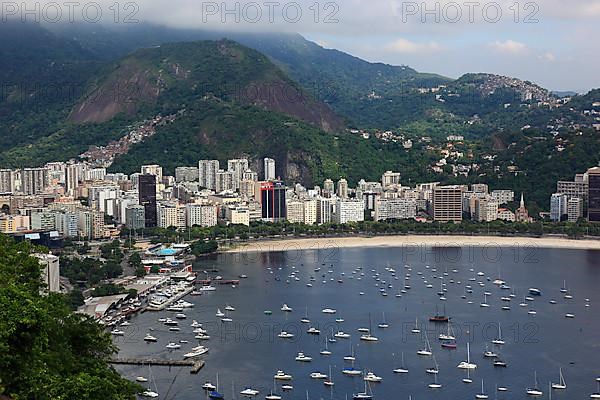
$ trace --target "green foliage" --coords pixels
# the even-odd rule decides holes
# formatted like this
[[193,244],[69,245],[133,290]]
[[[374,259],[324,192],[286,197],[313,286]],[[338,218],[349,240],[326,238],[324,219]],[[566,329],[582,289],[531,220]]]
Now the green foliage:
[[66,400],[71,399],[96,400],[101,398],[123,400],[133,399],[140,388],[122,377],[106,363],[115,350],[110,337],[101,326],[88,317],[72,313],[64,296],[56,294],[43,296],[39,293],[41,272],[37,259],[29,256],[33,248],[27,243],[16,244],[5,236],[0,236],[0,355],[0,391],[15,399]]
[[215,240],[203,241],[200,240],[193,243],[191,249],[193,254],[196,256],[213,253],[218,250],[218,245]]
[[92,294],[95,297],[102,297],[115,295],[122,294],[126,293],[126,290],[121,286],[113,284],[101,284],[94,287]]

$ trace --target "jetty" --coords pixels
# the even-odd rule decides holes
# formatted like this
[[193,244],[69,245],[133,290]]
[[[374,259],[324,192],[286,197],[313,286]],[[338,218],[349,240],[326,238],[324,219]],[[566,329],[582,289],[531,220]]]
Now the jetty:
[[175,295],[165,300],[166,301],[159,305],[149,305],[142,311],[161,311],[168,307],[172,304],[176,302],[189,294],[194,290],[194,286],[188,286],[183,291],[179,292]]
[[206,361],[197,359],[181,360],[154,359],[150,358],[126,358],[114,357],[110,359],[110,364],[131,365],[141,365],[164,366],[186,366],[190,367],[190,373],[197,374],[204,366]]
[[209,285],[213,284],[224,285],[239,285],[240,281],[240,280],[235,279],[227,280],[220,280],[222,279],[216,280],[217,279],[209,280],[200,280],[196,279],[194,283],[196,284]]

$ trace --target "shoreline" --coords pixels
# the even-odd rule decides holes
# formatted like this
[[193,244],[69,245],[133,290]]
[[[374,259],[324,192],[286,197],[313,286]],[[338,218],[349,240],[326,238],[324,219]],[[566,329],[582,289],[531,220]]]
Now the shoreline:
[[588,239],[572,239],[553,237],[520,237],[486,236],[436,235],[384,235],[380,236],[355,236],[333,237],[297,238],[274,238],[235,243],[230,247],[219,251],[219,253],[249,253],[306,250],[329,250],[343,248],[354,248],[365,247],[372,248],[383,247],[390,248],[397,247],[401,248],[418,247],[481,247],[485,248],[514,247],[531,249],[542,248],[548,248],[582,250],[600,250],[600,240]]

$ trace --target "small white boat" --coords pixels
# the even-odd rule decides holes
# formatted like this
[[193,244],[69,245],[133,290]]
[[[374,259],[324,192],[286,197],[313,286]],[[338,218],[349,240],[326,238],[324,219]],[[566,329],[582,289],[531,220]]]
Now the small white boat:
[[283,304],[282,308],[281,306],[281,311],[286,312],[291,312],[294,310],[286,304]]
[[217,311],[215,315],[215,316],[219,318],[224,317],[225,317],[225,313],[224,313],[219,309],[217,309]]
[[297,356],[295,358],[296,361],[303,362],[308,362],[312,361],[312,357],[306,355],[302,352],[299,352]]
[[327,375],[322,373],[318,371],[317,371],[310,373],[310,378],[315,379],[325,379],[329,377]]
[[477,365],[473,363],[471,363],[470,356],[470,345],[468,341],[467,343],[467,360],[465,361],[460,362],[457,366],[457,368],[462,369],[476,369]]
[[114,336],[124,336],[125,334],[125,332],[121,330],[117,329],[115,329],[111,331],[111,334]]
[[137,376],[135,380],[138,382],[142,383],[147,382],[148,382],[148,379],[142,376]]
[[157,392],[150,390],[152,389],[148,389],[146,390],[140,394],[140,396],[145,397],[151,398],[155,398],[159,397],[159,394]]
[[526,388],[526,394],[530,396],[541,396],[544,394],[543,393],[539,388],[538,390],[537,376],[537,372],[534,371],[534,387],[532,388]]
[[243,396],[252,397],[257,396],[260,392],[257,390],[250,387],[248,387],[246,388],[239,393]]
[[281,370],[278,370],[276,374],[274,375],[274,379],[278,380],[282,380],[286,381],[291,380],[293,379],[292,375],[288,374]]
[[236,310],[233,306],[229,305],[228,304],[225,308],[226,311],[234,311]]
[[416,318],[415,321],[415,328],[414,328],[410,331],[414,334],[417,334],[421,332],[419,328],[418,327],[418,318]]
[[310,327],[307,331],[308,334],[316,335],[320,335],[320,330],[316,328],[312,327]]
[[484,381],[482,378],[481,388],[481,392],[477,394],[476,394],[475,398],[478,399],[488,399],[488,395],[485,393],[484,386]]
[[153,336],[148,333],[144,338],[143,340],[147,342],[157,342],[158,339],[157,338]]
[[350,334],[348,334],[342,331],[339,331],[334,334],[335,339],[336,338],[346,339],[350,338]]
[[382,382],[383,378],[370,371],[362,378],[366,381],[371,382]]
[[180,349],[181,347],[181,345],[173,342],[171,342],[166,345],[167,350],[168,349],[171,350]]
[[326,308],[322,310],[322,313],[327,314],[335,314],[337,311],[334,309],[328,308]]
[[281,331],[277,336],[280,338],[289,339],[293,338],[294,336],[295,335],[286,331]]

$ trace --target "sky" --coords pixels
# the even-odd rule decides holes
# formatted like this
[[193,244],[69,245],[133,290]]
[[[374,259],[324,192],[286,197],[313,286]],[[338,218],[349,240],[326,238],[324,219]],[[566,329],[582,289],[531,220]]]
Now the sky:
[[[369,61],[411,66],[419,71],[437,73],[454,78],[468,72],[489,72],[530,80],[552,90],[569,90],[585,92],[600,85],[600,0],[498,0],[494,1],[456,0],[422,0],[414,1],[388,0],[255,0],[219,0],[215,1],[191,0],[119,0],[93,0],[98,6],[90,7],[87,0],[72,12],[75,18],[93,20],[95,11],[100,10],[104,19],[120,24],[146,21],[175,27],[249,31],[274,31],[297,32],[327,48],[336,48]],[[52,18],[52,6],[40,11],[43,19]],[[2,1],[2,16],[15,10],[5,8],[10,2]],[[62,20],[69,15],[61,5]]]

